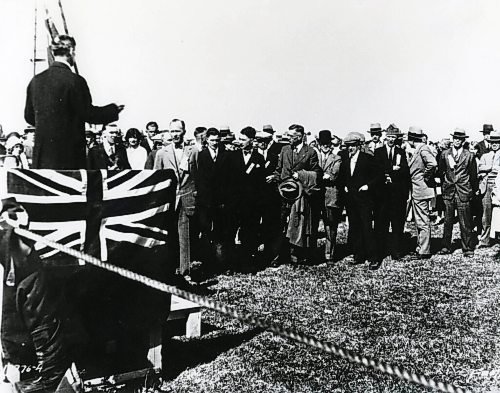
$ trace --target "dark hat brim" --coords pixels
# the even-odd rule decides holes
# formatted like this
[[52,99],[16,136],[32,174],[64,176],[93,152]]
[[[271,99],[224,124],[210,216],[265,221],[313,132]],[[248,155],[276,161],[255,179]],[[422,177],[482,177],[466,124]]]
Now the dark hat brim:
[[469,136],[464,134],[460,134],[452,133],[454,134],[449,134],[454,138],[465,139],[469,138]]
[[281,182],[278,186],[278,191],[282,198],[288,201],[292,202],[298,200],[302,196],[303,188],[301,182],[291,178],[290,178]]

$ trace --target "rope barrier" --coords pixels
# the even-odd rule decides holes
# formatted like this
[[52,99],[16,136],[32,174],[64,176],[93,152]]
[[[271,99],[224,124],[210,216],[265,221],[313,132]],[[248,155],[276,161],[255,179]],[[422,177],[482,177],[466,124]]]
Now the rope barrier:
[[163,292],[170,293],[193,302],[199,305],[243,322],[272,332],[284,338],[293,340],[335,355],[350,362],[367,367],[412,383],[446,393],[471,393],[470,390],[454,386],[453,384],[441,382],[407,370],[398,366],[383,362],[377,359],[363,356],[355,352],[341,347],[335,344],[324,342],[315,338],[291,329],[284,328],[277,324],[268,322],[249,313],[243,313],[233,308],[216,301],[186,291],[117,266],[102,261],[96,258],[53,241],[22,228],[15,227],[14,231],[19,235],[37,242],[40,242],[66,254],[85,261],[92,265],[117,274],[123,277],[145,285]]

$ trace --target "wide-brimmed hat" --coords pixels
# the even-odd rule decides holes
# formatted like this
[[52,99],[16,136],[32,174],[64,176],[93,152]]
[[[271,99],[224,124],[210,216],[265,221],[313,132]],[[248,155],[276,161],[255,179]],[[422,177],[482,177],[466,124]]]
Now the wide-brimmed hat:
[[465,130],[460,128],[455,128],[454,132],[453,134],[449,134],[454,138],[456,138],[465,139],[469,137],[468,135],[467,137]]
[[370,129],[367,132],[371,134],[376,133],[382,133],[382,131],[384,131],[381,126],[380,123],[373,123],[370,125]]
[[488,142],[493,143],[500,143],[500,132],[498,131],[492,131],[487,138]]
[[301,182],[292,178],[290,178],[281,182],[278,186],[278,190],[282,198],[288,201],[292,202],[300,198],[303,192],[303,188]]
[[272,125],[264,125],[262,131],[265,132],[272,134],[276,133],[275,132],[275,130],[274,130]]
[[398,127],[394,124],[390,124],[386,130],[386,134],[387,136],[391,135],[396,136],[402,136],[403,134]]
[[256,133],[256,139],[271,139],[273,136],[273,134],[266,131],[260,131]]
[[5,145],[5,148],[8,150],[12,149],[14,146],[19,145],[24,146],[23,143],[22,139],[17,136],[18,135],[12,135],[12,134],[8,136],[7,137]]
[[330,131],[328,130],[323,130],[319,132],[318,137],[318,143],[321,145],[325,145],[330,144],[332,140],[332,136]]
[[479,132],[486,133],[492,133],[490,132],[494,131],[493,126],[490,124],[483,124],[483,129]]
[[422,141],[425,136],[424,132],[423,132],[422,128],[415,126],[410,126],[408,133],[408,140],[413,141]]
[[235,134],[231,132],[227,133],[229,134],[222,136],[221,134],[221,142],[224,143],[230,143],[234,142],[236,138],[235,139]]
[[363,139],[361,136],[361,134],[356,132],[351,132],[347,134],[348,135],[344,138],[343,143],[346,145],[357,145],[362,144],[364,140]]

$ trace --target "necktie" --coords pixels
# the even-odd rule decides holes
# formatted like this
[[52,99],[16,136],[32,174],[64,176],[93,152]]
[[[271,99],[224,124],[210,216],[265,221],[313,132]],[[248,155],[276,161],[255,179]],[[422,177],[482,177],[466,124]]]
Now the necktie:
[[111,145],[109,149],[110,155],[111,156],[113,156],[115,153],[115,147]]
[[247,156],[251,154],[251,151],[244,150],[243,152],[245,156]]
[[389,157],[390,162],[392,163],[393,161],[393,149],[391,146],[390,150]]

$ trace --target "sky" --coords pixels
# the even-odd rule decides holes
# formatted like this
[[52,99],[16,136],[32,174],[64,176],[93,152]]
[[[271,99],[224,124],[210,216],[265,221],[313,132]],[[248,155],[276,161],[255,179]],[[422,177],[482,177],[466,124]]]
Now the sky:
[[[261,130],[263,124],[272,124],[276,130],[286,130],[290,124],[299,123],[314,134],[325,128],[342,137],[351,131],[367,132],[371,123],[380,122],[384,128],[394,122],[405,133],[411,125],[422,127],[435,140],[448,136],[457,127],[464,128],[474,141],[481,139],[482,124],[489,123],[500,128],[500,22],[500,2],[496,0],[237,0],[141,0],[62,0],[70,34],[77,40],[77,61],[80,73],[88,81],[95,105],[105,105],[113,102],[126,105],[118,123],[123,130],[133,127],[143,129],[148,121],[155,119],[164,130],[172,118],[184,119],[189,130],[199,125],[220,127],[227,124],[235,132],[249,125]],[[23,116],[26,88],[33,74],[34,5],[38,4],[40,18],[45,4],[57,12],[55,0],[0,0],[0,50],[3,55],[0,67],[0,120],[5,132],[21,130],[26,126]],[[43,48],[47,42],[41,17],[38,26],[39,57],[44,55]],[[37,73],[47,66],[38,62]]]

